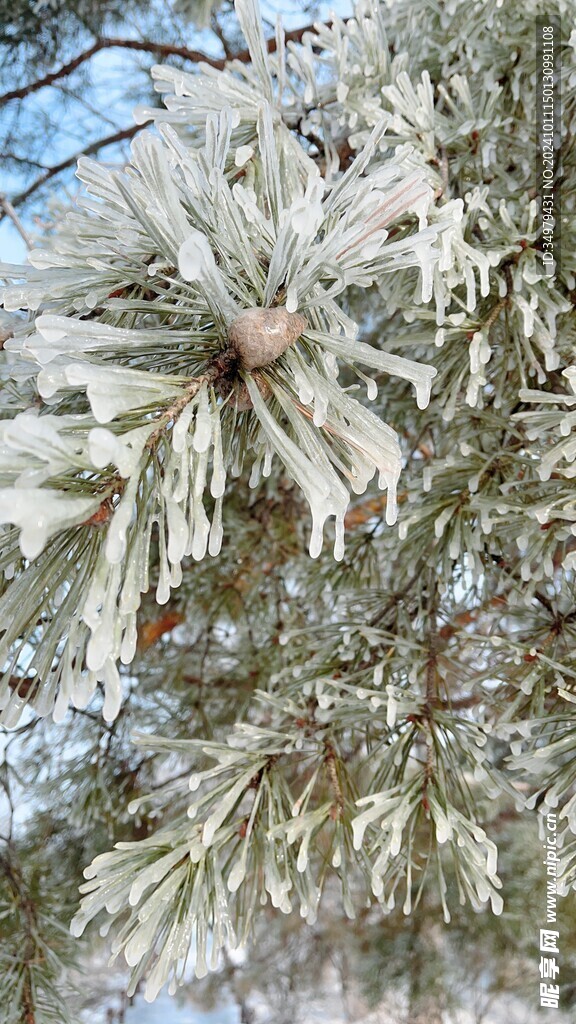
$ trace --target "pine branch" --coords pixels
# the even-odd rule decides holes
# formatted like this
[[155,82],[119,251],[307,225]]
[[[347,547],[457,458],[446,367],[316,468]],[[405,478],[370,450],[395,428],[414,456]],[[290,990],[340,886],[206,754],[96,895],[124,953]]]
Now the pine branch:
[[25,889],[24,883],[20,869],[14,862],[9,844],[7,854],[0,854],[0,869],[4,875],[11,891],[16,908],[22,914],[24,937],[24,946],[22,950],[23,980],[21,992],[21,1002],[22,1024],[36,1024],[36,1016],[33,995],[32,965],[37,962],[38,952],[38,923],[35,905]]

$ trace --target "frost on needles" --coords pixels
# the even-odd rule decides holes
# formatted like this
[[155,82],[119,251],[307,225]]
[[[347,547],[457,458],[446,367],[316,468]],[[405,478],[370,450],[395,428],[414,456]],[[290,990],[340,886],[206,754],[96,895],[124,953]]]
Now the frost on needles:
[[[487,823],[491,808],[524,809],[526,771],[534,789],[526,805],[559,806],[564,891],[576,884],[574,693],[573,630],[575,403],[573,272],[563,267],[547,279],[538,249],[538,207],[533,193],[534,23],[540,0],[448,0],[441,4],[358,0],[347,23],[337,17],[287,45],[280,25],[270,55],[254,0],[237,0],[236,10],[252,59],[188,73],[166,65],[152,71],[165,106],[136,112],[155,127],[141,132],[122,172],[81,159],[82,199],[54,234],[50,250],[31,253],[31,268],[2,268],[14,339],[5,344],[6,416],[0,423],[0,513],[2,520],[2,722],[12,727],[26,706],[58,721],[102,690],[104,719],[117,722],[130,673],[146,675],[137,650],[139,604],[153,582],[158,605],[194,586],[194,575],[236,552],[234,523],[224,534],[226,507],[237,511],[243,484],[283,486],[280,516],[297,515],[284,484],[305,497],[310,513],[309,561],[299,551],[287,572],[287,628],[266,660],[241,722],[219,721],[210,742],[202,735],[136,736],[138,747],[194,764],[188,789],[154,833],[96,857],[88,869],[74,935],[102,911],[115,921],[113,956],[122,953],[132,972],[131,991],[146,977],[148,999],[183,982],[191,948],[198,977],[250,938],[260,905],[315,922],[323,890],[334,881],[350,919],[364,903],[410,914],[432,878],[446,923],[456,903],[503,912],[497,848]],[[164,812],[174,793],[153,788],[132,800],[130,814]],[[574,186],[564,181],[563,246],[576,252]],[[155,667],[158,688],[179,676],[178,653]],[[574,113],[575,81],[570,69],[563,78],[566,115]],[[367,529],[345,552],[345,521]],[[320,554],[327,530],[333,533],[335,563]],[[228,665],[234,639],[227,635],[218,669]],[[313,606],[302,624],[301,597]]]

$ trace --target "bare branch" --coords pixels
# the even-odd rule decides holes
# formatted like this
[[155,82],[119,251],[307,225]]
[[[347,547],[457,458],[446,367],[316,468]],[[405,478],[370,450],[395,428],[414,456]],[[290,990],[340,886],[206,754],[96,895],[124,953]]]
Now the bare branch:
[[81,53],[75,58],[55,71],[34,82],[30,83],[17,89],[12,90],[0,96],[0,106],[14,99],[21,99],[42,88],[50,85],[57,80],[70,74],[78,67],[100,50],[104,48],[104,44],[102,40],[98,40],[90,47]]
[[[49,168],[41,175],[26,189],[14,197],[11,202],[12,207],[20,205],[52,178],[68,168],[74,166],[80,157],[91,155],[106,147],[131,138],[141,129],[152,123],[149,119],[142,124],[135,124],[106,137],[97,140],[59,163]],[[3,215],[0,215],[1,220]]]
[[[201,51],[194,50],[176,45],[135,40],[126,40],[115,38],[100,40],[105,45],[112,47],[120,47],[147,52],[157,53],[163,56],[177,56],[195,63],[205,63],[219,70],[223,70],[228,62],[235,60],[246,64],[251,62],[251,55],[248,49],[243,50],[224,58],[214,58]],[[300,28],[285,32],[285,42],[300,42],[304,34],[313,30],[313,24],[309,24]],[[271,54],[276,51],[277,46],[275,36],[266,40],[267,53]],[[325,26],[330,27],[331,22],[327,21]]]
[[[115,38],[101,38],[79,54],[74,59],[40,79],[10,91],[0,96],[0,107],[13,99],[23,99],[35,92],[56,82],[61,79],[70,75],[79,67],[103,49],[119,48],[152,53],[161,56],[177,56],[195,63],[205,62],[218,69],[222,69],[225,63],[225,59],[212,58],[202,51],[190,49],[186,47],[151,41],[146,41]],[[242,59],[244,55],[240,54],[237,59]]]
[[[247,49],[223,58],[214,58],[202,51],[171,44],[145,40],[136,40],[117,38],[100,38],[70,61],[42,78],[10,91],[0,96],[0,107],[13,99],[23,99],[35,92],[71,74],[80,66],[101,50],[112,48],[120,48],[156,54],[160,56],[176,56],[194,63],[204,63],[219,70],[223,70],[228,60],[235,60],[249,64],[251,57]],[[296,29],[285,32],[286,41],[299,42],[305,33],[314,29],[312,24]],[[276,39],[273,37],[267,40],[267,51],[272,54],[276,49]]]

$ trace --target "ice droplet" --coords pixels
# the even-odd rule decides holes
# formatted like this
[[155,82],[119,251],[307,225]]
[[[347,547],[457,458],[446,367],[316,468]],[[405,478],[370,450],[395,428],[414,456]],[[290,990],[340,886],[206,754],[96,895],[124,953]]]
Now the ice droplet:
[[503,900],[499,893],[490,892],[490,899],[493,912],[495,916],[501,916],[503,909]]
[[343,559],[345,550],[345,537],[344,514],[336,515],[335,529],[334,560],[340,561]]
[[124,952],[126,962],[131,968],[137,965],[142,958],[149,947],[150,937],[144,928],[139,928],[126,945]]
[[327,419],[328,401],[327,397],[316,392],[314,398],[314,405],[313,422],[316,427],[322,427]]
[[496,846],[488,846],[487,867],[487,872],[489,876],[495,876],[497,872],[497,865],[498,851]]
[[377,399],[378,393],[378,386],[376,382],[371,378],[367,378],[366,382],[367,390],[367,396],[368,400],[373,401]]
[[200,231],[194,230],[186,241],[181,245],[178,255],[178,264],[180,272],[186,281],[194,281],[202,277],[207,269],[211,269],[215,264],[214,256],[208,240]]
[[212,497],[219,499],[224,494],[226,482],[226,473],[223,456],[221,437],[221,427],[220,418],[218,410],[213,410],[212,414],[213,420],[212,428],[213,450],[213,460],[210,490]]
[[242,857],[233,867],[229,875],[227,883],[228,890],[231,892],[236,892],[244,880],[246,873],[246,858]]
[[82,916],[78,915],[72,919],[70,926],[70,934],[75,938],[80,938],[84,932],[87,922]]
[[422,410],[426,409],[430,401],[431,389],[431,381],[428,379],[415,384],[417,407]]
[[248,145],[240,146],[236,149],[235,160],[235,166],[240,168],[253,156],[254,150],[252,146]]
[[446,818],[443,817],[436,821],[436,834],[438,843],[443,844],[452,838],[452,830]]
[[194,409],[194,403],[190,402],[185,407],[179,416],[174,426],[172,433],[172,445],[175,452],[179,453],[185,450],[186,446],[186,439],[190,426]]
[[296,288],[294,285],[290,285],[287,290],[286,305],[286,310],[290,313],[295,313],[298,308],[298,296]]

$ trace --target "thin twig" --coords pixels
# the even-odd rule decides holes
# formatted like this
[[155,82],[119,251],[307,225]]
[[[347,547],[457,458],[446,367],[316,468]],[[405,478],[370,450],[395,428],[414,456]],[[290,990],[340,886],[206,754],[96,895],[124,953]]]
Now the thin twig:
[[10,151],[5,151],[0,154],[0,159],[7,161],[12,161],[19,164],[37,168],[40,170],[47,170],[47,165],[31,158],[20,155]]
[[150,434],[146,443],[146,449],[153,450],[161,437],[167,424],[172,420],[176,421],[186,406],[190,403],[200,390],[204,384],[209,384],[213,382],[217,374],[216,368],[211,368],[208,372],[196,378],[192,379],[183,392],[158,419],[158,424],[154,431]]
[[12,221],[16,229],[23,239],[28,249],[31,248],[31,240],[22,223],[13,205],[4,195],[0,193],[0,206],[4,212]]

